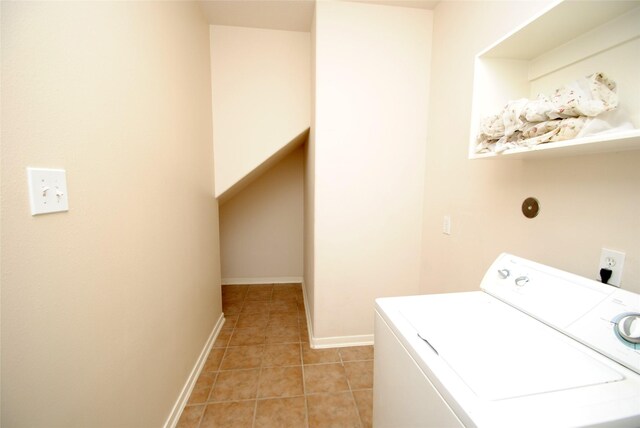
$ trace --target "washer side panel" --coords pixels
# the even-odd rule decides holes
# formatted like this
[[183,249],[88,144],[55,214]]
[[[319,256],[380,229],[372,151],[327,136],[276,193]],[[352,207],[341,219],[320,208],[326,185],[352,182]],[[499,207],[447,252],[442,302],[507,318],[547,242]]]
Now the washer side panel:
[[375,323],[373,424],[375,428],[420,427],[465,427],[463,425],[391,330],[380,314],[376,310]]

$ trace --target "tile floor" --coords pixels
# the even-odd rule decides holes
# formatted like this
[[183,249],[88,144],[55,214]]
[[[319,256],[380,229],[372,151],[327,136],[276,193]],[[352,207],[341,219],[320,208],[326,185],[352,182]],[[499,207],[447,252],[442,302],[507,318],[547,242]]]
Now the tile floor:
[[229,285],[222,288],[223,305],[226,321],[211,351],[178,424],[178,428],[235,427],[372,427],[373,346],[324,349],[313,350],[309,346],[301,285],[297,284],[281,285]]

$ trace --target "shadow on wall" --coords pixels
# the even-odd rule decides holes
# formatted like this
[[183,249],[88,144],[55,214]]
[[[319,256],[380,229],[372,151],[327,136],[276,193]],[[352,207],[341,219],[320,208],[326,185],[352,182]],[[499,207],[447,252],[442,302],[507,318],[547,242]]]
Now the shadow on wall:
[[254,181],[264,174],[296,149],[303,146],[307,143],[310,129],[307,128],[288,143],[281,148],[228,189],[220,195],[217,198],[220,204],[224,204],[225,203]]

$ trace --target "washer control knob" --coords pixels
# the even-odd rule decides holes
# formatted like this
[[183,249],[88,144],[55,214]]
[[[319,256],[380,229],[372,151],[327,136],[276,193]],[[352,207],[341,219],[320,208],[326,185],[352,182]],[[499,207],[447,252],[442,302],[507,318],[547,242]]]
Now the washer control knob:
[[499,269],[498,272],[498,276],[499,274],[500,278],[505,279],[510,276],[510,271],[507,269]]
[[529,280],[528,276],[521,276],[515,279],[515,284],[520,287],[521,287],[528,283],[529,281]]
[[617,325],[617,329],[620,336],[625,340],[631,343],[636,344],[640,344],[640,314],[630,314],[624,317],[618,321]]

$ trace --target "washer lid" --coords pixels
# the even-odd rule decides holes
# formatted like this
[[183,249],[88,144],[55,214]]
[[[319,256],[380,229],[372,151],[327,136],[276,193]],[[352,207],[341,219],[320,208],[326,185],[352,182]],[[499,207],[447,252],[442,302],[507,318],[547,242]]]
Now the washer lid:
[[401,314],[414,326],[421,338],[426,339],[443,360],[448,364],[477,396],[487,400],[498,400],[605,383],[623,380],[622,375],[583,352],[578,343],[523,313],[484,293],[474,294],[462,297],[455,294],[433,295],[431,299],[423,301],[420,306],[404,309]]

